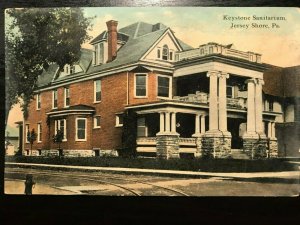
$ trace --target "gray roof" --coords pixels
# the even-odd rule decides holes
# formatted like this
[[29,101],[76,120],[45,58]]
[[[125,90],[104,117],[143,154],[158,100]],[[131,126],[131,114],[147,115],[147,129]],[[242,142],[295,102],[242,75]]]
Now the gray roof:
[[[126,38],[126,43],[119,49],[117,53],[117,57],[111,62],[96,66],[90,66],[92,61],[92,50],[82,49],[82,53],[81,58],[79,64],[83,66],[84,71],[79,73],[71,74],[67,76],[61,77],[56,77],[54,81],[62,81],[66,79],[79,77],[83,74],[89,74],[128,64],[138,62],[141,58],[154,44],[169,28],[163,24],[159,23],[153,25],[143,22],[138,22],[125,27],[118,30],[118,40],[125,40]],[[52,81],[55,72],[58,67],[53,65],[53,68],[49,69],[42,75],[40,79],[39,86],[43,86],[48,84]],[[106,31],[104,31],[94,39],[91,43],[93,43],[99,40],[106,38]],[[192,49],[192,47],[177,39],[180,46],[185,50]]]
[[[90,44],[92,44],[102,40],[106,40],[107,38],[107,31],[103,31],[103,32],[91,41]],[[126,42],[128,40],[129,36],[125,34],[121,33],[118,32],[117,35],[117,40],[124,42],[124,41]]]

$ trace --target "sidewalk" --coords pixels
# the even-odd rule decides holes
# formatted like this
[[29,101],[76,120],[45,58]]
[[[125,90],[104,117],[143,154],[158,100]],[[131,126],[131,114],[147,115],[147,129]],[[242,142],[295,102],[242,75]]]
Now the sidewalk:
[[43,169],[52,169],[50,168],[81,171],[79,170],[90,171],[124,173],[130,174],[149,175],[164,175],[164,176],[168,175],[172,176],[177,175],[175,176],[194,177],[205,177],[203,176],[212,177],[216,177],[237,178],[283,178],[296,177],[300,177],[299,171],[270,172],[262,172],[240,173],[229,173],[207,172],[181,171],[175,170],[160,170],[148,169],[130,168],[108,167],[97,167],[81,166],[59,165],[44,164],[24,163],[16,163],[6,162],[5,165],[38,168]]

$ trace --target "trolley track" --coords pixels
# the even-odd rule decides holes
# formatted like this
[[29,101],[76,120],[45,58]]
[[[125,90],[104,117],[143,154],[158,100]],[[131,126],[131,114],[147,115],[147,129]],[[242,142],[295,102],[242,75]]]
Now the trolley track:
[[[147,182],[134,179],[127,179],[111,175],[97,174],[91,174],[87,175],[70,173],[70,172],[59,173],[57,172],[35,171],[29,170],[28,172],[23,169],[22,170],[13,168],[6,168],[5,171],[6,174],[23,174],[30,173],[36,175],[45,175],[54,177],[69,178],[74,178],[72,179],[80,178],[81,180],[90,181],[98,183],[107,184],[114,186],[127,191],[128,192],[129,192],[135,196],[142,196],[141,191],[138,191],[132,188],[128,188],[128,182],[139,184],[147,185],[152,187],[152,190],[156,189],[160,189],[176,195],[177,196],[189,196],[189,195],[179,190],[172,188],[154,184]],[[125,184],[121,184],[113,182],[107,181],[108,180],[115,180],[123,182],[127,182]]]

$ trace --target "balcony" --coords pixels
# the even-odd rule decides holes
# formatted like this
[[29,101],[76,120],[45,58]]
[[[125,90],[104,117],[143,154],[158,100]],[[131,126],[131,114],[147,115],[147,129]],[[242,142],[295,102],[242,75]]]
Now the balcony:
[[[188,103],[198,103],[207,104],[208,106],[209,100],[209,94],[204,92],[197,91],[195,94],[188,94],[188,96],[175,96],[174,95],[173,100],[180,101]],[[233,109],[246,109],[246,99],[241,97],[237,98],[227,98],[227,107]]]
[[252,62],[261,63],[261,55],[253,52],[248,51],[246,52],[234,49],[233,49],[232,45],[222,45],[215,43],[207,43],[209,44],[202,45],[197,48],[190,50],[175,53],[175,61],[179,61],[186,60],[194,58],[203,57],[208,55],[217,54],[232,57],[241,59],[246,60]]

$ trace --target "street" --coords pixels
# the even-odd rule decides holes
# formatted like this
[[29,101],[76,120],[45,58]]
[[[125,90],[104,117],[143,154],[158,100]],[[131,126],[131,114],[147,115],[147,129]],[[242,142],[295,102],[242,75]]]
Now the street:
[[36,184],[33,190],[33,195],[37,194],[56,195],[97,195],[120,196],[295,196],[299,194],[299,174],[291,172],[291,176],[283,177],[274,176],[274,178],[266,177],[227,177],[213,176],[197,178],[189,178],[148,175],[117,174],[109,172],[82,172],[64,171],[22,168],[5,168],[5,194],[24,194],[24,183],[26,174],[32,174]]

